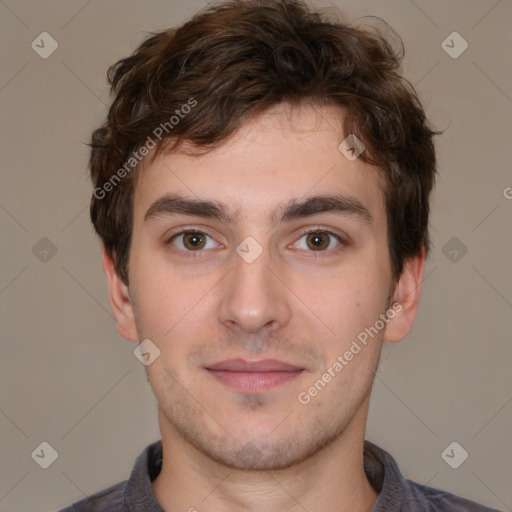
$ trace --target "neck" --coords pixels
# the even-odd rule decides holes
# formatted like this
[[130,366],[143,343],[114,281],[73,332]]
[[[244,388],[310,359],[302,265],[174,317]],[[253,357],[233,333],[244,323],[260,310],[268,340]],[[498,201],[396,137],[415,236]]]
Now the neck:
[[241,511],[252,512],[302,511],[315,512],[370,512],[377,499],[378,495],[367,479],[363,466],[364,433],[368,404],[366,403],[358,412],[342,434],[329,445],[299,464],[282,470],[244,471],[228,468],[214,461],[183,440],[167,422],[160,410],[159,417],[163,448],[163,459],[162,470],[152,484],[156,499],[165,510],[177,510],[229,512]]

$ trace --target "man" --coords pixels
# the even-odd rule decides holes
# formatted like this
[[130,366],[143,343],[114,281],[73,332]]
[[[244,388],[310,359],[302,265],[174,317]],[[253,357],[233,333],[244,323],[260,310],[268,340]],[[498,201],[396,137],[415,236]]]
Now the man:
[[399,74],[399,58],[383,37],[327,18],[297,0],[244,0],[213,4],[181,27],[155,34],[108,71],[114,99],[104,125],[93,133],[90,166],[94,187],[90,216],[104,244],[103,262],[119,333],[128,340],[141,340],[140,355],[159,405],[158,414],[162,440],[147,447],[137,460],[130,479],[72,505],[65,511],[306,511],[310,512],[417,511],[482,511],[490,509],[448,493],[405,480],[390,454],[364,440],[369,398],[383,342],[399,342],[409,333],[417,310],[428,244],[429,197],[436,173],[432,131],[413,89]]

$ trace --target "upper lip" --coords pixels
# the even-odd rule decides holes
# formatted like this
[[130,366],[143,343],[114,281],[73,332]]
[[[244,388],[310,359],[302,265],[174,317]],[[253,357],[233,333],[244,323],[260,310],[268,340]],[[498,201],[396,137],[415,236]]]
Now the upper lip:
[[206,366],[206,369],[220,371],[245,372],[262,372],[260,373],[277,371],[290,372],[300,371],[304,369],[282,361],[271,359],[256,361],[247,361],[243,359],[230,359]]

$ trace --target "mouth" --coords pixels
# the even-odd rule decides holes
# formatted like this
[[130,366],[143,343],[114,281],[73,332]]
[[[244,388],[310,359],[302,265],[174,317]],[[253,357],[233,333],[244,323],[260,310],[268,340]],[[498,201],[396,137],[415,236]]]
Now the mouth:
[[298,377],[305,369],[281,361],[268,359],[259,361],[248,361],[241,359],[231,359],[204,367],[212,376],[222,383],[238,391],[249,392],[260,392],[270,390],[286,383]]

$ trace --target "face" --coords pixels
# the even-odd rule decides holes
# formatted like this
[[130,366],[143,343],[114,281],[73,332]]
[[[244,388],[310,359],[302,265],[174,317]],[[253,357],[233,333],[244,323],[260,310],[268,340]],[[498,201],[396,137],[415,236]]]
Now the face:
[[[146,371],[159,405],[165,428],[214,460],[231,467],[250,469],[285,468],[304,460],[338,438],[355,421],[364,422],[368,398],[385,332],[398,338],[403,334],[397,310],[386,316],[387,309],[395,298],[389,258],[384,197],[376,170],[358,159],[350,161],[337,149],[343,138],[340,109],[303,107],[292,112],[283,104],[245,125],[235,137],[207,155],[163,154],[142,169],[135,187],[133,232],[129,269],[130,284],[123,305],[116,312],[120,332],[129,339],[149,339],[161,352]],[[111,288],[124,289],[111,281]]]

